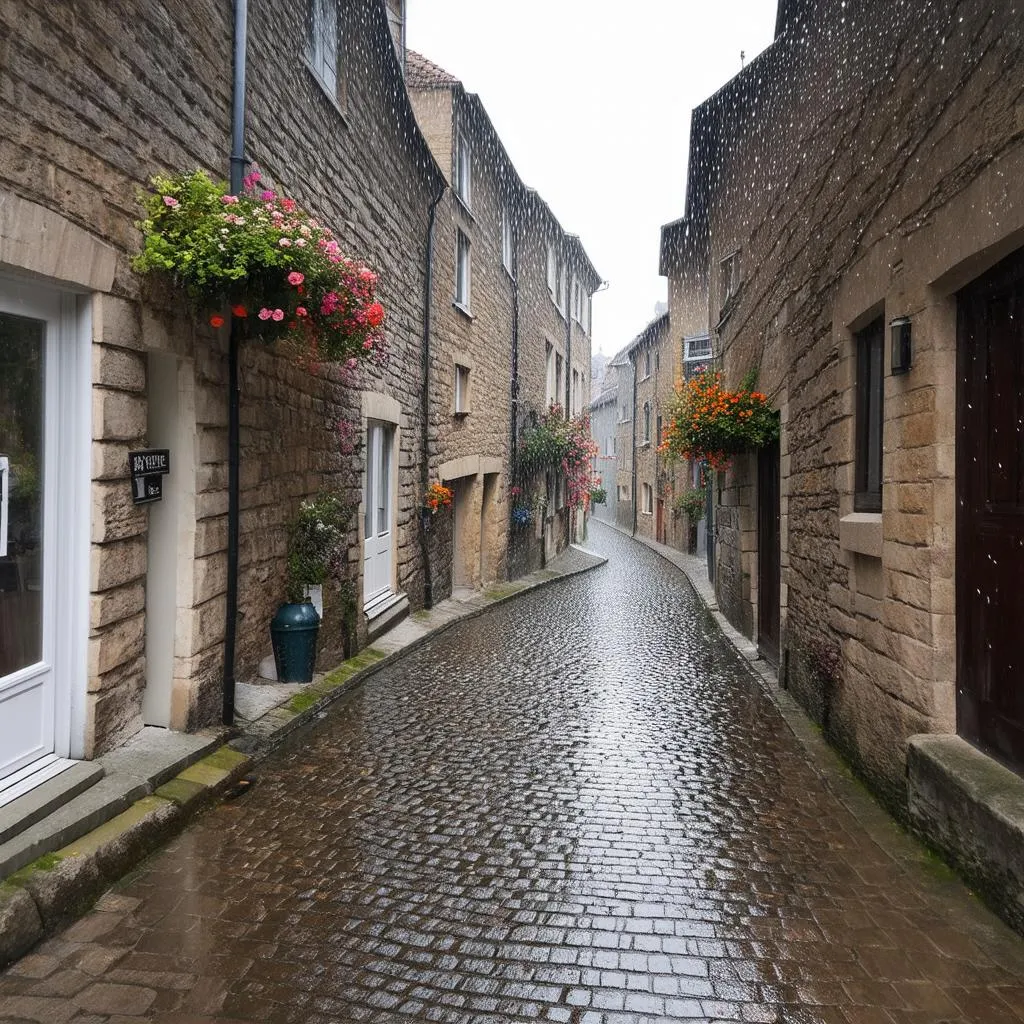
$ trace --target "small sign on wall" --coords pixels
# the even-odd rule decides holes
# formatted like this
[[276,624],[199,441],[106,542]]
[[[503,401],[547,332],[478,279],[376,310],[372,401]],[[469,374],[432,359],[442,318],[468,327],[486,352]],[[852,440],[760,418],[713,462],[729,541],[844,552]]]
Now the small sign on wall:
[[162,496],[162,477],[170,472],[169,449],[152,449],[129,452],[129,463],[132,485],[133,504],[142,504],[160,500]]

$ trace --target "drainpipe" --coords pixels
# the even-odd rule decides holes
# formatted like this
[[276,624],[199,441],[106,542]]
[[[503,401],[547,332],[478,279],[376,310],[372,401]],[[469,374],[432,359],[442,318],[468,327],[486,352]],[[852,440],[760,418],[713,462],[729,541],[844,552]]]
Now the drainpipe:
[[[421,428],[422,434],[421,483],[424,496],[429,485],[430,470],[429,455],[430,373],[430,344],[431,330],[434,232],[437,206],[443,197],[447,186],[442,183],[440,190],[431,202],[428,214],[428,225],[425,258],[425,285],[422,352]],[[424,608],[433,608],[432,575],[426,531],[426,517],[420,513],[419,535],[424,575]]]
[[[511,356],[512,360],[510,389],[511,407],[510,461],[511,479],[512,485],[518,486],[518,425],[520,384],[519,379],[519,300],[518,277],[518,250],[513,237],[512,284],[512,334],[511,341],[512,349]],[[512,503],[510,502],[510,521]]]
[[[234,723],[235,700],[235,658],[238,604],[238,553],[240,509],[239,490],[239,353],[241,338],[241,322],[232,314],[229,337],[228,515],[226,609],[222,722],[230,726]],[[230,162],[230,188],[232,195],[241,192],[245,163],[245,131],[247,0],[234,0],[232,135]]]
[[636,463],[637,445],[636,431],[637,427],[637,388],[636,351],[630,357],[630,363],[632,371],[632,398],[631,421],[631,486],[632,508],[632,536],[636,535],[638,522],[637,501],[637,467]]

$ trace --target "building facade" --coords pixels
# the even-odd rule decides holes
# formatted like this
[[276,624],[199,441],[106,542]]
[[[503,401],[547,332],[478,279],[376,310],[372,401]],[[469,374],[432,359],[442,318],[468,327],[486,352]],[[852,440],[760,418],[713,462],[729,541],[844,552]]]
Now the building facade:
[[716,482],[716,588],[721,609],[779,665],[781,678],[875,790],[972,874],[984,892],[1002,891],[1001,911],[1019,923],[1024,880],[1018,839],[992,838],[1005,826],[965,780],[968,765],[993,787],[1013,793],[1024,765],[1024,697],[1010,623],[1021,622],[1023,447],[1019,428],[1024,287],[1024,145],[1020,131],[1024,30],[1011,8],[961,9],[953,2],[924,7],[871,2],[849,9],[782,0],[774,44],[693,114],[686,217],[663,231],[662,265],[681,290],[675,307],[695,312],[702,296],[717,363],[733,387],[752,369],[780,415],[780,445],[738,459]]

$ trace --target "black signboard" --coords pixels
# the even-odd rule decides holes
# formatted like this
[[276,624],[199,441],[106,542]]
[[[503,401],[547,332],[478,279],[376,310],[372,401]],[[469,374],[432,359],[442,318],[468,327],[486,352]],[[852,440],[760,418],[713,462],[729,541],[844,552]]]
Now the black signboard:
[[129,452],[129,465],[132,482],[132,496],[134,505],[160,500],[162,496],[162,476],[170,472],[169,449],[149,449]]

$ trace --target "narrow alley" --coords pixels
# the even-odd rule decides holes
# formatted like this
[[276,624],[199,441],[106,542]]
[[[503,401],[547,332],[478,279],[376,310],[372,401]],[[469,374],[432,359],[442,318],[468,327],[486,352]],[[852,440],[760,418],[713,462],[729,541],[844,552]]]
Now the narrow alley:
[[506,1022],[536,1020],[602,1024],[681,1019],[839,1024],[999,1024],[1024,1021],[1024,944],[895,828],[881,846],[833,794],[764,691],[720,634],[677,569],[637,543],[595,522],[587,545],[610,558],[607,565],[516,599],[445,631],[357,689],[317,726],[264,766],[250,794],[215,808],[102,899],[94,911],[0,976],[0,1023],[117,1024],[146,1020],[172,1024],[323,1024],[356,1021]]

